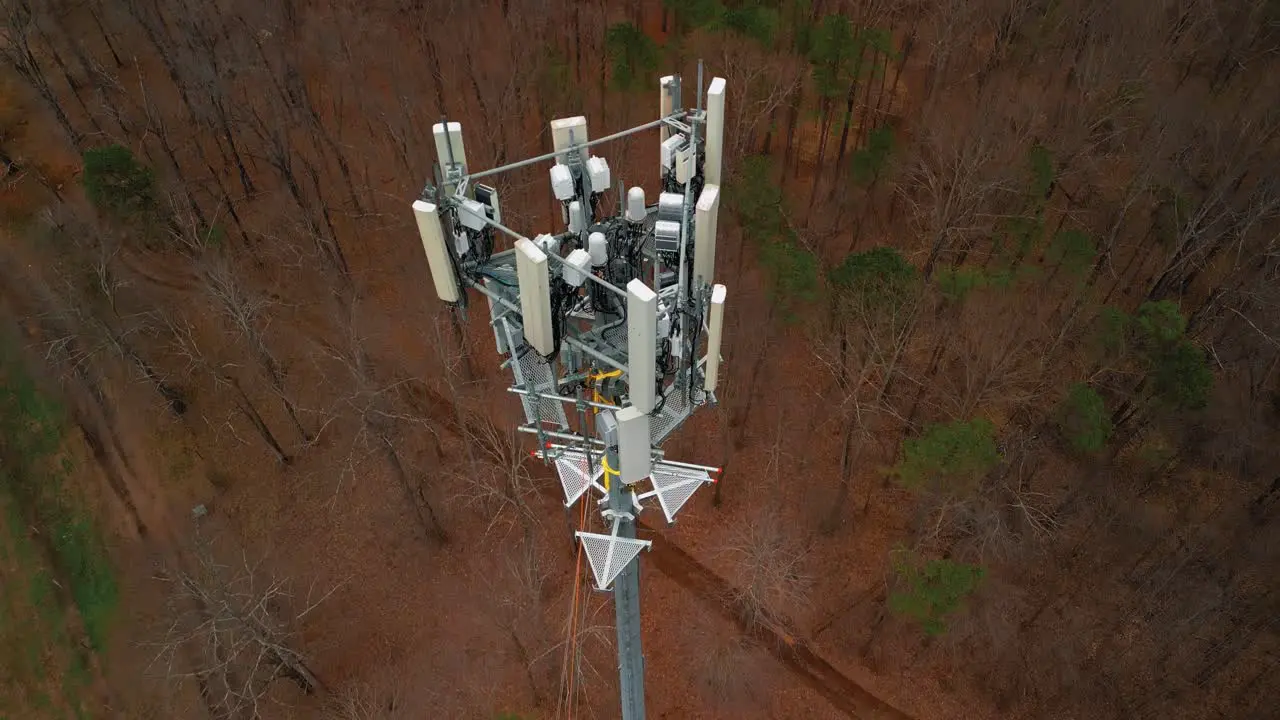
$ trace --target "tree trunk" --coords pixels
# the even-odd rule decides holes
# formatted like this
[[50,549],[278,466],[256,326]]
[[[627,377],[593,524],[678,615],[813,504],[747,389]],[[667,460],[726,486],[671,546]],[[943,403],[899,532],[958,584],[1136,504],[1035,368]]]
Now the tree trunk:
[[89,12],[92,17],[102,39],[106,45],[114,61],[117,68],[123,68],[124,64],[111,39],[110,33],[106,30],[99,14],[92,4],[88,5]]
[[16,51],[20,57],[14,57],[6,51],[5,57],[18,74],[34,89],[52,110],[58,123],[63,129],[73,146],[78,150],[82,147],[82,136],[71,123],[60,102],[23,37],[16,41]]
[[842,128],[835,165],[836,165],[834,180],[829,197],[834,196],[840,185],[840,179],[843,175],[843,164],[846,153],[856,98],[857,82],[856,77],[851,81],[846,100],[846,106],[842,124]]
[[293,459],[287,454],[276,439],[268,426],[236,379],[223,375],[220,380],[229,385],[237,392],[233,401],[241,412],[252,424],[260,437],[273,453],[280,464],[289,465]]
[[382,430],[370,426],[370,430],[383,444],[384,454],[394,473],[399,481],[416,513],[420,524],[429,535],[442,545],[448,543],[450,538],[440,521],[424,490],[420,484],[415,488],[390,439]]
[[782,177],[785,178],[789,164],[790,164],[794,147],[794,139],[799,113],[799,109],[801,102],[802,90],[798,86],[792,95],[792,100],[788,110],[788,129],[784,152],[784,156],[782,166]]
[[819,190],[828,137],[832,121],[831,110],[831,103],[829,99],[823,99],[823,113],[820,122],[820,131],[819,144],[813,178],[813,185],[806,218],[806,228],[813,215],[813,210]]
[[[58,68],[77,103],[81,108],[85,118],[90,124],[96,134],[103,135],[103,129],[97,118],[81,95],[82,82],[76,78],[63,60],[56,47],[49,38],[41,32],[41,38],[48,51],[50,57]],[[91,77],[91,67],[79,44],[72,39],[71,45],[72,51],[81,67],[82,71],[86,77]]]
[[822,529],[825,534],[833,534],[842,524],[843,510],[851,490],[852,470],[861,457],[864,444],[860,441],[854,449],[854,434],[858,424],[858,413],[850,412],[845,428],[842,450],[841,469],[841,476],[837,495],[831,506],[830,511],[822,524]]
[[744,406],[738,416],[738,434],[736,445],[740,447],[742,440],[745,436],[745,432],[757,392],[760,386],[759,377],[764,365],[767,354],[773,340],[773,321],[777,304],[771,302],[768,314],[764,323],[765,337],[753,365],[750,380],[745,387],[747,395]]
[[761,150],[762,154],[768,156],[771,152],[776,121],[777,107],[775,106],[770,112],[768,120],[768,124],[763,141],[763,146]]

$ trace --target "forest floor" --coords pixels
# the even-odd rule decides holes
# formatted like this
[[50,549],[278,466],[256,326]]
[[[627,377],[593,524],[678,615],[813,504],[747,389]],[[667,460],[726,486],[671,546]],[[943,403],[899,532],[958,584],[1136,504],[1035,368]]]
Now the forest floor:
[[[64,583],[38,555],[9,497],[0,494],[0,555],[4,576],[5,697],[18,703],[3,709],[15,718],[55,717],[83,707],[83,717],[158,718],[199,717],[200,700],[194,682],[171,683],[154,661],[171,597],[159,575],[189,565],[193,536],[213,538],[223,558],[257,557],[268,572],[293,579],[296,596],[331,593],[298,628],[297,644],[324,685],[338,693],[371,692],[409,709],[406,718],[491,718],[500,711],[551,718],[563,647],[539,640],[563,636],[575,561],[569,526],[550,471],[532,470],[545,492],[532,499],[533,520],[495,519],[468,501],[456,473],[440,468],[436,496],[450,541],[444,545],[425,536],[403,488],[384,463],[349,452],[343,431],[321,432],[287,468],[272,463],[225,419],[206,413],[200,388],[191,390],[192,411],[177,419],[125,368],[115,365],[94,376],[47,378],[60,384],[76,461],[67,485],[90,489],[87,505],[104,537],[120,599],[104,643],[87,663],[75,614],[45,600]],[[641,560],[648,704],[652,718],[886,718],[923,720],[994,717],[981,702],[918,667],[867,667],[864,650],[843,639],[841,625],[873,621],[887,551],[904,522],[898,490],[883,485],[872,468],[853,479],[862,513],[836,544],[800,532],[809,606],[788,608],[785,624],[757,625],[743,619],[721,551],[725,539],[769,506],[803,509],[782,522],[811,527],[830,501],[840,438],[834,422],[822,422],[806,379],[814,370],[807,344],[784,342],[788,330],[751,329],[780,336],[756,381],[772,390],[757,408],[750,435],[740,434],[719,507],[706,489],[683,511],[679,527],[641,530],[655,545]],[[607,595],[593,594],[584,646],[587,717],[616,717],[612,608]],[[32,317],[42,284],[40,263],[7,238],[2,261],[27,284],[4,286],[4,316]],[[729,442],[713,410],[690,422],[669,448],[683,459],[714,464]],[[74,183],[74,160],[41,145],[36,133],[18,133],[19,156],[46,158],[56,183]],[[135,281],[181,289],[165,259],[132,255],[124,259]],[[782,459],[763,430],[788,422],[808,422],[812,442]],[[754,272],[740,281],[747,299],[734,310],[744,331],[765,314],[764,280]],[[320,704],[280,682],[273,717],[317,718]],[[0,196],[7,221],[24,222],[40,189],[11,182]],[[496,371],[482,376],[479,403],[501,419],[515,406]],[[472,356],[486,362],[493,357],[482,312],[471,321]],[[381,288],[416,288],[415,265],[378,279]],[[422,336],[389,332],[386,344],[403,348],[422,343]],[[22,340],[36,358],[52,339],[30,334]],[[812,157],[811,133],[801,132],[796,153]],[[400,299],[390,290],[376,301],[393,308]],[[753,496],[738,489],[770,487],[774,490]],[[455,435],[442,440],[448,451],[462,441]],[[857,608],[829,605],[859,597]]]
[[[119,371],[87,386],[63,379],[71,435],[84,449],[71,484],[92,489],[122,598],[93,683],[68,659],[65,681],[42,669],[42,683],[61,683],[64,701],[99,708],[88,717],[179,717],[199,707],[192,683],[170,684],[153,662],[169,597],[157,571],[187,564],[191,538],[195,533],[218,538],[223,554],[260,556],[272,572],[333,592],[300,629],[299,641],[322,681],[335,687],[388,687],[404,705],[431,709],[413,717],[488,718],[498,711],[528,712],[554,691],[561,648],[522,648],[512,618],[528,618],[532,600],[534,620],[556,635],[563,626],[574,561],[551,473],[533,469],[544,490],[536,501],[532,540],[541,586],[526,596],[510,589],[512,545],[521,545],[520,531],[510,519],[493,526],[458,494],[444,493],[444,522],[452,535],[447,546],[425,539],[400,487],[379,463],[358,465],[336,482],[326,438],[287,469],[263,462],[256,451],[207,457],[200,450],[215,423],[208,416],[173,418],[148,388]],[[726,480],[724,507],[713,508],[709,489],[688,505],[677,528],[641,530],[656,542],[642,561],[642,600],[651,715],[655,717],[867,717],[902,718],[982,717],[924,677],[874,674],[852,655],[806,637],[804,628],[745,624],[717,558],[718,537],[751,517],[754,501],[733,489],[768,484],[750,475],[769,473],[768,442],[747,442]],[[596,660],[586,704],[600,717],[610,717],[616,680],[612,671],[612,605],[603,594],[595,597],[592,632],[583,652]],[[854,567],[872,568],[888,533],[873,542],[864,534],[880,523],[873,512],[861,525],[848,554],[814,553],[805,565],[819,597],[829,588],[820,578],[847,578]],[[721,442],[712,413],[692,420],[675,447],[691,458],[709,460]],[[316,705],[282,686],[280,711],[287,717],[315,717]],[[713,663],[727,658],[746,682],[715,683]],[[58,696],[39,683],[27,691],[35,704]],[[825,489],[789,481],[786,494],[827,493]],[[22,295],[8,292],[6,313],[22,317]],[[793,376],[783,354],[767,382]],[[834,431],[815,434],[810,454],[835,441]],[[9,598],[13,618],[36,609]],[[23,570],[11,567],[4,573],[9,588]],[[40,349],[47,338],[25,337],[28,348]],[[805,614],[836,613],[819,602]],[[46,577],[37,565],[24,570],[33,579]],[[67,651],[45,650],[46,664]],[[488,339],[477,322],[471,337]],[[487,402],[511,401],[498,391]],[[727,641],[734,653],[718,654]],[[210,514],[195,518],[197,505]]]

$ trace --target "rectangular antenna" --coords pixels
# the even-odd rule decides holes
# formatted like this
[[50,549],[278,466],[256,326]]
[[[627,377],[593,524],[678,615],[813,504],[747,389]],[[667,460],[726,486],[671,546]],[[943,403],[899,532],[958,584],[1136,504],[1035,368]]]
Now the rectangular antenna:
[[709,326],[704,383],[704,389],[709,392],[713,392],[716,388],[718,381],[718,370],[720,362],[720,350],[723,332],[724,307],[727,291],[724,285],[717,284],[713,286],[711,297],[709,317]]
[[[673,99],[672,95],[675,88],[675,75],[668,75],[660,78],[660,99],[659,118],[665,118],[672,114],[673,110]],[[660,144],[666,141],[670,132],[667,125],[664,124],[660,126]]]
[[[433,134],[437,151],[438,159],[442,168],[447,168],[451,162],[466,166],[465,148],[463,142],[461,124],[457,122],[448,122],[448,135],[446,136],[444,123],[437,123],[433,125]],[[452,151],[452,161],[450,157],[450,151]]]
[[722,153],[725,116],[725,94],[726,80],[718,77],[712,80],[707,92],[706,143],[704,166],[704,179],[707,184],[721,185]]
[[[550,126],[552,133],[553,145],[556,152],[564,151],[576,145],[589,143],[586,118],[582,115],[568,118],[555,119],[551,121]],[[584,147],[581,151],[581,158],[584,163],[590,156],[590,150]],[[568,163],[564,157],[558,157],[556,161],[567,165]]]
[[555,348],[550,303],[548,259],[545,253],[525,237],[515,243],[521,311],[523,319],[523,331],[528,344],[544,357],[550,355]]
[[446,247],[442,225],[435,205],[423,200],[417,200],[412,205],[422,242],[437,295],[445,302],[454,303],[459,300],[459,284],[452,260]]
[[718,220],[719,194],[719,186],[709,183],[703,189],[696,203],[695,224],[694,269],[695,290],[699,289],[703,283],[710,283],[714,275],[716,236]]
[[657,295],[642,280],[634,279],[627,284],[628,369],[630,403],[643,413],[650,413],[655,405],[657,322]]
[[619,466],[620,481],[629,484],[637,482],[649,476],[651,472],[651,450],[650,417],[635,406],[616,411]]

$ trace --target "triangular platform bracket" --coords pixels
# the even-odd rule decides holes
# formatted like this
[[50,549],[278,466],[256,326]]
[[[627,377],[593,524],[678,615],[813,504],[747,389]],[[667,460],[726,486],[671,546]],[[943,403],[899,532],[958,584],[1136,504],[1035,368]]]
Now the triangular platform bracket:
[[607,535],[577,531],[576,535],[584,549],[595,578],[598,590],[606,590],[627,565],[643,550],[651,546],[651,541],[626,538],[615,535]]
[[590,464],[585,452],[577,450],[565,450],[555,457],[555,465],[566,499],[565,506],[572,506],[593,485],[603,492],[603,488],[598,481],[603,475],[602,455],[593,452]]
[[711,481],[710,477],[706,471],[672,466],[659,462],[654,465],[651,476],[652,491],[641,497],[656,495],[658,499],[668,523],[673,523],[676,515],[692,496],[700,486]]

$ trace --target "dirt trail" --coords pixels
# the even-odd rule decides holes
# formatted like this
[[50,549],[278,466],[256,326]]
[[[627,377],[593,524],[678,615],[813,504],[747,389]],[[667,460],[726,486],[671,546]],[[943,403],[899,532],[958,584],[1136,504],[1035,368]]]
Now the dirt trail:
[[732,601],[731,585],[692,556],[666,539],[661,532],[641,522],[638,527],[653,544],[646,558],[653,566],[736,623],[762,643],[779,661],[808,686],[823,695],[834,707],[859,720],[912,720],[910,716],[877,697],[822,658],[803,639],[787,636],[775,630],[745,621],[743,612]]

